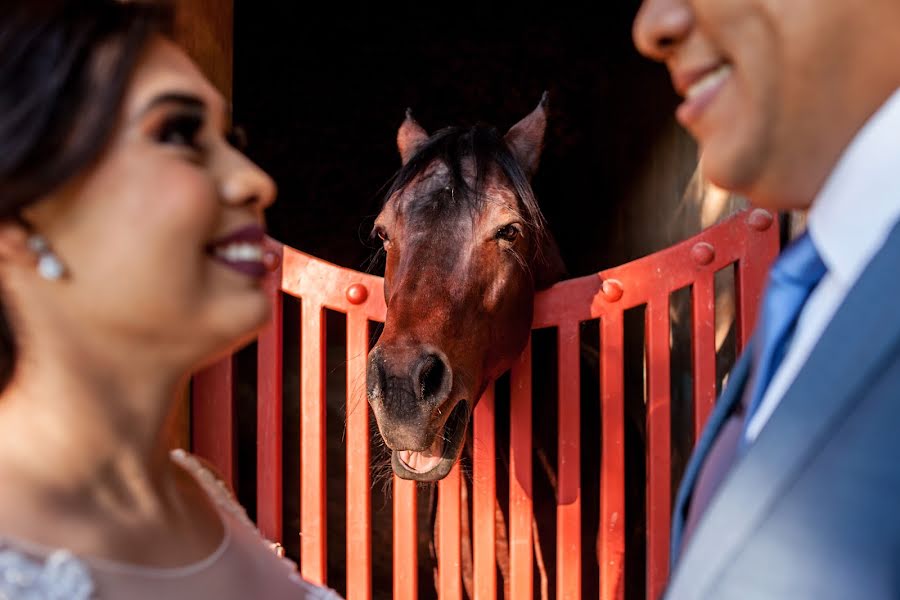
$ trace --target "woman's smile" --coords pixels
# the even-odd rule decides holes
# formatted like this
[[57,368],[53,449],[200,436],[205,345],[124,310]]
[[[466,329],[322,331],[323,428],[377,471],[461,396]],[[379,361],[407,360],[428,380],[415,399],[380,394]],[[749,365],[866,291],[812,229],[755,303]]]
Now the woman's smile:
[[264,262],[264,254],[263,245],[265,230],[258,224],[251,224],[234,230],[210,243],[207,247],[207,253],[217,262],[245,275],[255,278],[262,278],[267,272],[267,268]]

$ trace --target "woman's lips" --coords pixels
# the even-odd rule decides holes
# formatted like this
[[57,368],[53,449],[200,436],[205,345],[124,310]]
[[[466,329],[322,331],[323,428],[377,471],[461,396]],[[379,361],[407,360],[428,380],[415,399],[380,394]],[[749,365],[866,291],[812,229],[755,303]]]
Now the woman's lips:
[[676,112],[676,118],[685,128],[689,128],[699,120],[706,109],[713,101],[731,74],[732,68],[730,64],[724,63],[712,69],[708,69],[701,75],[693,75],[676,78],[676,86],[685,99]]
[[238,229],[210,243],[207,247],[208,254],[219,263],[229,267],[236,271],[254,278],[262,278],[268,270],[264,261],[264,251],[263,244],[265,236],[265,230],[258,224],[252,224]]

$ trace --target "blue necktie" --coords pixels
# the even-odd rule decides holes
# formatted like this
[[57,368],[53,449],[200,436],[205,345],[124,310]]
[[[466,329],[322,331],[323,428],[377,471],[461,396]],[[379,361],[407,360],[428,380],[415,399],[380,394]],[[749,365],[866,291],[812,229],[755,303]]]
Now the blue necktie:
[[758,408],[773,377],[785,355],[796,326],[800,312],[814,289],[827,271],[807,231],[789,245],[781,254],[771,269],[767,286],[763,299],[755,344],[754,366],[748,390],[745,428]]

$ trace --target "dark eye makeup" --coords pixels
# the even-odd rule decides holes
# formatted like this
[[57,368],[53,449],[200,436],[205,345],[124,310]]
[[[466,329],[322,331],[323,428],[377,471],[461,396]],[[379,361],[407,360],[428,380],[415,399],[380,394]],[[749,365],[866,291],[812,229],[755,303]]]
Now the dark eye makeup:
[[196,151],[202,150],[199,140],[199,134],[204,124],[204,117],[200,114],[193,112],[177,112],[167,117],[161,124],[156,133],[156,139],[161,143],[184,147]]

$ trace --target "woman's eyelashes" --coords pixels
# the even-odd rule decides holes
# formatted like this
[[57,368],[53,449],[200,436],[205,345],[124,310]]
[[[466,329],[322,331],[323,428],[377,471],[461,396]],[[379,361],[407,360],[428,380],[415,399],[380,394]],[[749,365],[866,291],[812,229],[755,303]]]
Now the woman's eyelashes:
[[232,147],[241,152],[245,152],[247,148],[248,143],[246,131],[240,126],[233,126],[226,134],[226,140]]
[[195,113],[185,113],[173,114],[167,117],[160,126],[156,133],[156,140],[160,143],[184,148],[198,154],[204,150],[199,138],[204,125],[204,119],[202,115]]

